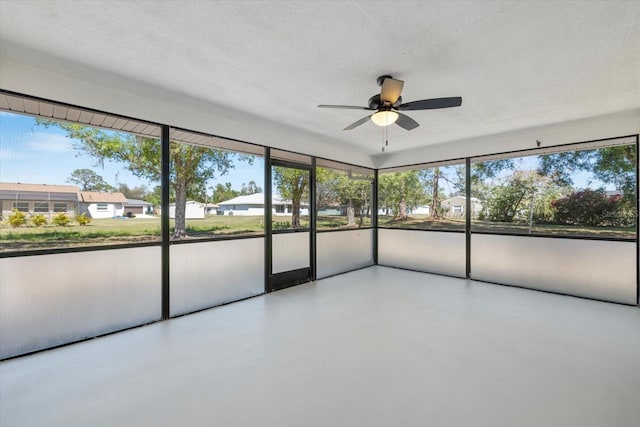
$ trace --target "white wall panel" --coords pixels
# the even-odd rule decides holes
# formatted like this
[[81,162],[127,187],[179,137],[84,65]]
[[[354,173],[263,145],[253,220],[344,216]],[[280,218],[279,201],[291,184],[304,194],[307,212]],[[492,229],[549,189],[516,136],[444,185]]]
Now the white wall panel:
[[493,282],[629,304],[635,304],[637,288],[636,244],[632,242],[624,242],[515,236],[488,235],[474,234],[471,241],[471,278]]
[[374,229],[363,229],[361,230],[355,230],[341,231],[318,233],[316,238],[317,250],[316,254],[317,264],[317,279],[348,271],[368,266],[373,265],[373,239]]
[[252,238],[248,239],[229,240],[172,245],[170,249],[170,316],[182,314],[261,294],[264,290],[264,238]]
[[378,264],[381,265],[434,273],[445,274],[453,276],[464,277],[466,273],[465,233],[390,229],[379,228],[378,233]]
[[4,358],[67,343],[150,322],[161,319],[161,247],[150,247],[119,249],[19,257],[0,259],[0,358]]
[[310,232],[296,232],[294,233],[288,233],[274,234],[272,237],[272,273],[278,273],[308,267],[310,266]]

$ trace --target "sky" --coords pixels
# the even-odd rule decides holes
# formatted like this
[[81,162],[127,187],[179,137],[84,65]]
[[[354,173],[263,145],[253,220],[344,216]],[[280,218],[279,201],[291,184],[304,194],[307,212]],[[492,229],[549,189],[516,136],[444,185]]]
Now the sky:
[[[109,184],[115,187],[120,183],[126,183],[130,189],[143,184],[150,191],[158,184],[137,177],[130,172],[123,163],[105,161],[103,167],[97,165],[95,159],[80,150],[74,148],[74,140],[68,138],[63,130],[56,128],[47,128],[37,125],[35,119],[29,116],[0,112],[0,181],[39,184],[69,184],[68,179],[74,170],[86,168],[92,170],[101,176]],[[234,162],[235,168],[230,170],[226,175],[221,176],[217,172],[215,179],[207,183],[208,194],[212,193],[212,188],[218,183],[231,182],[233,189],[240,190],[243,184],[252,180],[264,189],[263,158],[257,158],[252,165],[239,161]],[[601,186],[613,189],[596,180],[589,173],[577,172],[572,175],[575,188],[597,188]],[[536,156],[517,159],[518,169],[535,169],[537,165]],[[455,180],[452,166],[450,179]],[[448,188],[448,193],[453,193],[456,189]],[[446,181],[442,186],[447,187]]]
[[[117,188],[117,183],[125,183],[131,188],[144,185],[150,190],[158,184],[137,177],[130,172],[123,163],[105,161],[103,168],[97,165],[95,159],[80,150],[73,148],[74,140],[68,138],[63,130],[56,128],[47,128],[37,125],[34,118],[29,116],[0,112],[0,181],[39,184],[53,184],[60,185],[71,184],[67,181],[73,170],[86,168],[94,171],[109,184]],[[212,187],[219,183],[231,182],[233,189],[241,190],[242,184],[254,180],[262,189],[264,179],[262,158],[257,158],[251,166],[245,162],[235,161],[235,168],[230,170],[226,175],[221,176],[216,171],[216,178],[206,185]]]

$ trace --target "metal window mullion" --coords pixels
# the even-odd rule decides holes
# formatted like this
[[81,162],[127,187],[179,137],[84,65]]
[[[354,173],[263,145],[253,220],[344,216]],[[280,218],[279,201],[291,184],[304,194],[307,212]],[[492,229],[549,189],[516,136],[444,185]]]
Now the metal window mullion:
[[311,169],[309,172],[309,195],[310,199],[309,204],[310,240],[310,266],[311,280],[316,280],[317,244],[316,232],[317,234],[316,211],[316,158],[312,156],[311,163]]
[[264,264],[265,270],[265,292],[271,292],[270,277],[272,273],[272,198],[272,165],[270,149],[269,147],[265,147],[264,178],[264,215],[265,253]]
[[371,216],[371,223],[373,230],[373,243],[372,241],[373,249],[372,247],[373,255],[373,264],[378,266],[378,178],[379,172],[377,168],[374,172],[374,178],[372,184]]
[[170,224],[169,217],[170,183],[170,129],[168,125],[163,125],[161,131],[161,189],[162,193],[161,198],[161,226],[162,248],[161,276],[162,290],[161,294],[162,306],[162,320],[170,319]]
[[640,245],[638,233],[640,230],[640,197],[639,168],[640,159],[638,157],[640,146],[639,141],[640,135],[636,135],[635,140],[635,146],[636,154],[635,152],[636,162],[635,168],[636,192],[636,264],[636,279],[637,283],[636,298],[636,305],[640,307],[640,273],[639,275],[640,267]]
[[471,158],[467,157],[465,160],[465,190],[466,196],[465,235],[465,258],[466,270],[465,277],[470,280],[471,276]]

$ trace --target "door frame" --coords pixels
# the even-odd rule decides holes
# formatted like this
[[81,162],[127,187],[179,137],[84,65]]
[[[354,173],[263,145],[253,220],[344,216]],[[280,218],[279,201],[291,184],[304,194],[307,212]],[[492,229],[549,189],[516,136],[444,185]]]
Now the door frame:
[[[315,213],[316,209],[315,170],[316,162],[315,157],[310,156],[310,164],[296,162],[272,158],[268,147],[265,154],[265,187],[264,191],[265,197],[264,204],[265,212],[265,293],[271,292],[315,280],[316,276],[316,220]],[[273,219],[272,210],[272,198],[273,194],[272,171],[274,166],[303,170],[309,172],[309,228],[304,231],[309,233],[309,267],[273,274],[273,234],[272,223]],[[275,232],[275,234],[294,233],[298,231]]]

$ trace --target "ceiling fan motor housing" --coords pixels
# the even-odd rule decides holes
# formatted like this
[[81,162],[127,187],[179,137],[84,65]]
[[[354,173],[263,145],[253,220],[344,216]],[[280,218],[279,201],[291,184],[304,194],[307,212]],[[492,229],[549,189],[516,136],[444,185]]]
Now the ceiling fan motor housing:
[[369,98],[368,104],[369,108],[378,110],[377,109],[380,107],[381,104],[380,99],[380,94],[376,94]]
[[[378,110],[379,109],[384,106],[380,99],[380,94],[376,94],[369,98],[368,104],[369,108]],[[400,105],[402,104],[402,97],[400,96],[395,103],[391,106],[390,107],[396,108]]]

